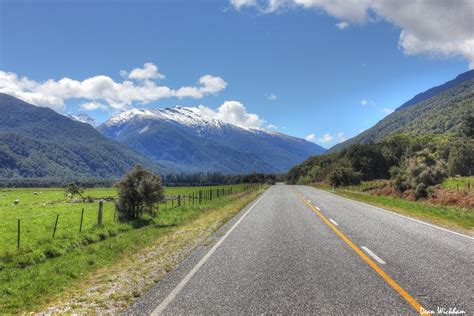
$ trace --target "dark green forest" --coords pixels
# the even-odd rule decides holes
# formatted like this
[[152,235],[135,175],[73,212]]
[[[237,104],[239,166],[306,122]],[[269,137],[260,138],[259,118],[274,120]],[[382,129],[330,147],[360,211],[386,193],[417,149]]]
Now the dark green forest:
[[470,176],[474,174],[474,116],[470,115],[463,118],[457,132],[444,135],[433,134],[420,136],[415,134],[402,134],[390,136],[379,142],[352,145],[337,153],[333,153],[312,157],[306,161],[290,170],[287,176],[287,182],[291,184],[304,184],[318,182],[326,182],[333,186],[354,185],[363,181],[379,179],[391,179],[398,191],[414,190],[416,197],[425,197],[432,187],[442,182],[443,179],[449,176]]

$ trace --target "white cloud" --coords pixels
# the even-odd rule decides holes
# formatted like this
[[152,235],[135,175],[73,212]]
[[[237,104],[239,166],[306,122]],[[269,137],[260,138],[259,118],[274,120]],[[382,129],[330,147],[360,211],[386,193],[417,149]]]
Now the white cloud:
[[[39,82],[23,77],[19,77],[16,73],[0,71],[0,92],[9,94],[36,105],[50,107],[58,111],[64,110],[64,101],[70,99],[81,99],[118,110],[124,109],[138,103],[144,104],[164,98],[176,97],[181,98],[188,97],[198,99],[210,94],[215,94],[224,89],[228,85],[222,78],[210,75],[205,75],[199,78],[199,85],[183,87],[175,89],[159,85],[151,78],[160,79],[160,75],[157,71],[157,67],[148,62],[143,68],[135,68],[127,77],[137,79],[136,81],[126,80],[119,82],[114,81],[111,77],[103,75],[94,76],[81,81],[68,78],[64,78],[57,80],[51,79],[43,82]],[[88,105],[90,109],[93,105]]]
[[310,134],[306,136],[305,139],[306,140],[310,142],[314,142],[316,141],[316,137],[315,134]]
[[277,99],[276,95],[272,93],[268,94],[266,96],[268,100],[272,101]]
[[348,23],[344,21],[341,22],[337,23],[336,22],[336,27],[341,30],[343,30],[349,27],[349,23]]
[[247,6],[251,6],[256,5],[256,0],[231,0],[231,5],[235,7],[238,11],[239,10],[243,7]]
[[245,106],[241,103],[237,101],[226,101],[215,110],[205,106],[201,105],[197,107],[200,114],[210,118],[218,119],[229,123],[243,127],[261,127],[265,122],[259,115],[247,112]]
[[426,54],[446,57],[461,56],[470,62],[469,68],[474,68],[474,1],[468,0],[445,1],[441,0],[400,0],[396,1],[390,0],[265,0],[259,1],[231,0],[231,4],[238,10],[243,6],[254,6],[262,13],[269,13],[288,8],[303,8],[321,10],[338,19],[354,24],[361,24],[383,20],[387,21],[400,28],[399,46],[405,54],[410,55]]
[[[128,75],[129,80],[130,79],[140,80],[155,79],[164,79],[165,77],[164,75],[158,72],[158,70],[157,66],[152,63],[145,63],[143,68],[136,68],[131,71]],[[126,71],[123,70],[120,72],[122,76],[127,75]]]
[[272,124],[268,124],[266,127],[266,128],[275,130],[278,129],[278,126]]
[[390,114],[394,112],[394,109],[388,108],[383,108],[382,111],[387,114]]
[[323,144],[328,143],[334,139],[334,138],[331,134],[327,133],[322,136],[322,137],[317,139],[318,142],[323,143]]
[[342,142],[346,140],[347,139],[344,134],[343,132],[339,132],[337,135],[338,142]]
[[374,106],[377,104],[372,100],[368,99],[364,99],[360,101],[360,104],[363,106]]
[[99,109],[103,110],[107,110],[107,107],[104,105],[100,103],[96,102],[88,102],[80,105],[80,108],[87,111],[93,111]]

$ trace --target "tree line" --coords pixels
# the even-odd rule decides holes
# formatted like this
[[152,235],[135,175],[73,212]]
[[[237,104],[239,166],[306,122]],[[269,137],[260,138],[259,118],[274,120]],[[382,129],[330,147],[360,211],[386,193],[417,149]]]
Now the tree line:
[[446,135],[430,135],[418,136],[407,134],[392,135],[377,143],[357,144],[349,147],[341,152],[312,157],[301,164],[291,169],[287,176],[287,184],[303,184],[315,182],[326,182],[333,186],[356,185],[363,181],[379,179],[391,179],[394,186],[400,193],[412,189],[416,198],[426,197],[435,186],[440,183],[448,176],[470,176],[474,174],[474,116],[468,116],[463,119],[462,127],[459,132]]

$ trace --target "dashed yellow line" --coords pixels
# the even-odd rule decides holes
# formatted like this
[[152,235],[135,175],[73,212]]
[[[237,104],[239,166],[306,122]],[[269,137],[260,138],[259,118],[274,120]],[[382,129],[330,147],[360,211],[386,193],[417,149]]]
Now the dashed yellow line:
[[322,214],[316,207],[309,203],[307,201],[302,195],[298,194],[301,199],[307,206],[311,208],[313,212],[325,222],[346,244],[352,249],[374,270],[397,292],[419,313],[422,314],[425,309],[406,291],[395,281],[381,268],[372,260],[356,245],[347,237],[343,233],[337,229],[338,228]]

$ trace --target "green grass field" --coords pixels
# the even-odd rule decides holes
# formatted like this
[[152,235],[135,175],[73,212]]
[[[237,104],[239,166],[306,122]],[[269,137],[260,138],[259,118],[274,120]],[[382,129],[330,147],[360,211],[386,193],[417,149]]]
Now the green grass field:
[[445,180],[442,184],[443,188],[450,189],[457,189],[462,190],[467,189],[474,190],[474,176],[469,176],[471,177],[452,177]]
[[[146,221],[125,224],[113,221],[114,211],[113,202],[105,202],[104,227],[100,228],[95,225],[97,214],[97,203],[70,203],[66,200],[62,189],[4,189],[0,191],[0,214],[4,217],[0,226],[1,249],[0,264],[0,313],[20,313],[35,310],[61,295],[63,291],[80,285],[80,281],[93,273],[99,268],[108,266],[121,258],[125,254],[129,256],[160,239],[204,217],[213,218],[221,224],[258,195],[260,185],[252,186],[243,192],[244,185],[226,186],[165,188],[166,195],[191,194],[200,190],[233,188],[234,194],[223,196],[201,204],[195,203],[171,207],[170,202],[166,208],[162,203],[157,216]],[[112,189],[87,189],[84,195],[99,198],[115,196],[116,192]],[[22,222],[22,236],[20,250],[16,249],[17,230],[15,224],[19,217]],[[52,230],[56,215],[60,214],[56,238],[52,240]],[[84,230],[79,234],[80,212],[83,207],[85,211]],[[20,199],[20,203],[14,207],[13,200]],[[34,192],[43,192],[35,196]],[[208,231],[210,227],[203,227]]]
[[[115,209],[114,202],[110,201],[104,202],[103,220],[103,227],[97,227],[98,202],[86,203],[73,203],[64,196],[64,190],[60,188],[46,189],[0,189],[0,251],[0,267],[13,265],[26,266],[47,260],[52,257],[57,257],[78,247],[99,241],[143,225],[143,222],[121,223],[115,220]],[[177,201],[169,202],[160,205],[159,216],[149,220],[165,226],[175,224],[185,219],[189,214],[189,198],[184,201],[182,199],[180,204],[187,203],[187,206],[176,207]],[[212,188],[214,192],[214,201],[202,201],[201,205],[195,200],[194,208],[202,207],[216,204],[216,190],[232,188],[236,192],[243,189],[244,185],[234,185],[230,186],[198,187],[175,187],[165,188],[165,195],[170,196],[184,195],[188,197],[194,192],[196,197],[199,190],[205,191]],[[95,188],[86,190],[83,195],[98,199],[114,198],[117,194],[114,188]],[[18,219],[20,223],[20,245],[18,249]],[[82,210],[84,210],[82,229],[81,224]],[[54,229],[57,219],[58,221],[55,234]],[[16,199],[20,200],[18,204],[13,204]]]

